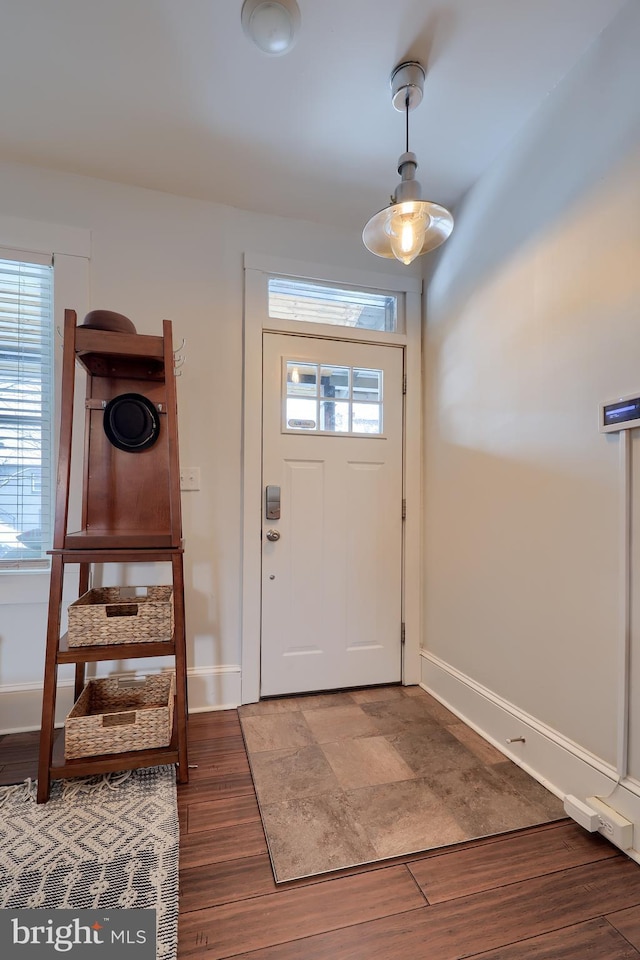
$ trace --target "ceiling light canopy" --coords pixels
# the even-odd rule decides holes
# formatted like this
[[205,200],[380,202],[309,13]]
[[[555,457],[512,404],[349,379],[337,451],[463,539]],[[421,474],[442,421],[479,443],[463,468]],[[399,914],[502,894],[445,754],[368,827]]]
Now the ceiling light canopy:
[[420,183],[414,178],[417,164],[416,155],[409,151],[409,112],[421,103],[423,93],[425,73],[421,64],[414,60],[398,64],[391,76],[392,102],[397,110],[405,112],[406,120],[406,149],[398,161],[398,172],[401,176],[390,205],[373,216],[366,225],[363,232],[363,241],[366,247],[377,256],[397,259],[409,265],[416,257],[436,248],[447,239],[453,228],[453,217],[447,209],[433,202],[422,200]]
[[288,52],[294,45],[297,39],[300,23],[300,12],[296,0],[244,0],[241,15],[242,26],[245,33],[263,53],[272,56],[280,56]]

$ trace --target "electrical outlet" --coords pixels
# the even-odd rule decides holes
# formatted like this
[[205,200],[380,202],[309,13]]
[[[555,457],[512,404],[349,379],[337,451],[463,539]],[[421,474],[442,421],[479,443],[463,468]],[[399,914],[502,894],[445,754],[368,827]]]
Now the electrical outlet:
[[180,489],[183,491],[191,491],[200,489],[200,467],[194,467],[192,468],[182,468],[180,471]]
[[588,797],[586,801],[588,806],[597,814],[598,822],[597,831],[623,850],[631,849],[633,842],[633,824],[614,809],[597,797]]

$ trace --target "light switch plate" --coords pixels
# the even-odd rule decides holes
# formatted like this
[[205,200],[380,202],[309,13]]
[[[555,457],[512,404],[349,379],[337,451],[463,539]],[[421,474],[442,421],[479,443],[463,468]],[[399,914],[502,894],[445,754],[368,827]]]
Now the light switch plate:
[[200,467],[193,467],[191,468],[182,468],[180,471],[180,489],[184,491],[200,490]]

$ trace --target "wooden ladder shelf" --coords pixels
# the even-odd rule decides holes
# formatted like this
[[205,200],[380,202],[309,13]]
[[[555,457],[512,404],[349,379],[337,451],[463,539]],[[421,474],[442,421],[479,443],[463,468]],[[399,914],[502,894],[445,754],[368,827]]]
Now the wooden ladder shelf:
[[[44,678],[37,797],[39,803],[49,799],[51,779],[63,779],[172,763],[177,764],[178,781],[188,782],[186,648],[176,392],[171,322],[163,321],[163,337],[157,337],[78,326],[75,310],[65,310],[59,453]],[[164,747],[65,760],[64,734],[57,736],[54,727],[59,664],[75,664],[75,701],[84,688],[86,663],[173,656],[176,678],[174,725],[170,744]],[[169,562],[172,573],[174,631],[172,639],[69,647],[66,635],[60,636],[65,568],[72,563],[79,569],[79,597],[88,590],[94,565],[137,563],[142,562]],[[158,409],[160,432],[157,441],[139,454],[114,448],[103,430],[104,408],[109,400],[127,393],[143,394]],[[77,364],[87,372],[81,530],[68,532],[74,400]]]

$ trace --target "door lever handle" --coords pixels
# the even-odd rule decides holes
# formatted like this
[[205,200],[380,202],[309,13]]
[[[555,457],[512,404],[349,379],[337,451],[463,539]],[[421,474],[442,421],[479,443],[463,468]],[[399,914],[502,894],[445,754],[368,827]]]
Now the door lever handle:
[[281,535],[278,529],[269,529],[266,534],[266,539],[272,542],[278,541]]

